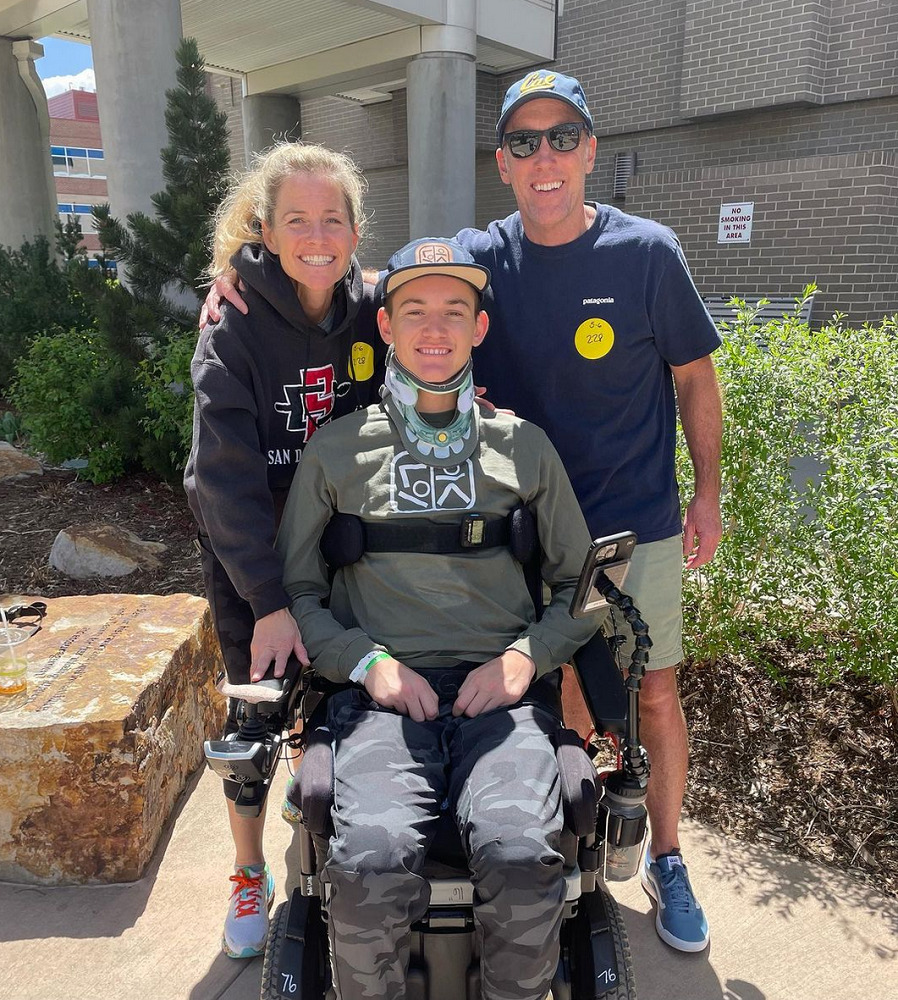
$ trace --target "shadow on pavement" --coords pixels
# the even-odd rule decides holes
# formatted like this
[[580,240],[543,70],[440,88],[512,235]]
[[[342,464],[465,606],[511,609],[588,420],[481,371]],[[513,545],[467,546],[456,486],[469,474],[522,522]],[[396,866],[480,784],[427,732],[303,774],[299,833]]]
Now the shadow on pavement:
[[[746,845],[736,858],[732,853],[724,852],[715,837],[701,836],[706,859],[706,878],[712,878],[726,884],[734,895],[743,899],[746,905],[770,909],[779,918],[787,921],[798,919],[795,910],[798,903],[813,902],[834,919],[848,941],[861,952],[885,960],[898,959],[898,901],[889,900],[842,872],[830,882],[821,877],[821,869],[770,850],[759,844]],[[860,912],[883,919],[894,935],[893,943],[868,940],[860,933],[850,917]]]
[[262,959],[234,960],[219,952],[202,979],[198,980],[190,991],[188,1000],[218,1000],[225,997],[236,999],[244,996],[250,1000],[257,1000],[260,994]]
[[679,952],[662,943],[654,930],[654,915],[641,912],[619,902],[620,908],[631,946],[637,992],[641,1000],[766,1000],[764,993],[752,986],[753,992],[742,996],[727,993],[711,963],[714,944],[713,940],[705,951],[695,954]]
[[723,1000],[765,1000],[765,994],[761,992],[758,988],[750,983],[735,979],[728,979],[726,983],[726,987],[723,994]]
[[203,768],[199,766],[189,780],[165,825],[144,877],[134,882],[105,885],[48,886],[17,883],[0,883],[0,914],[17,914],[16,919],[4,919],[0,924],[0,942],[23,941],[46,938],[95,938],[118,937],[126,929],[134,926],[145,910],[176,822],[199,781]]

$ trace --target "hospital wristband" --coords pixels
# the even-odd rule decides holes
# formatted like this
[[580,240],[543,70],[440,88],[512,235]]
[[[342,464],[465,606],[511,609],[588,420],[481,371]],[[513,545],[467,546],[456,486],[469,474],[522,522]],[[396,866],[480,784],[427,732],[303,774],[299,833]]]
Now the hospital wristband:
[[364,684],[368,672],[375,663],[383,659],[389,658],[390,654],[382,650],[374,650],[361,658],[349,676],[349,680],[353,683],[360,684]]

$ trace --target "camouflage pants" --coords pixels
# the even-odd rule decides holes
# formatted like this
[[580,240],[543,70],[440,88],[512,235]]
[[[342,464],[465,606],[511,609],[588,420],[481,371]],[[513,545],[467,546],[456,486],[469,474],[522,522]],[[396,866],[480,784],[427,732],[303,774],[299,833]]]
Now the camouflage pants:
[[558,962],[558,935],[564,899],[563,861],[558,849],[562,824],[559,781],[552,734],[559,725],[553,715],[538,706],[520,705],[470,718],[454,719],[450,710],[464,672],[443,670],[428,678],[440,695],[440,716],[422,724],[375,705],[363,690],[344,691],[331,699],[329,724],[335,739],[334,835],[323,875],[330,884],[331,949],[335,984],[340,1000],[382,997],[403,1000],[412,924],[424,916],[429,902],[429,883],[420,874],[443,802],[453,812],[469,864],[474,890],[474,916],[480,945],[482,994],[486,1000],[543,1000]]

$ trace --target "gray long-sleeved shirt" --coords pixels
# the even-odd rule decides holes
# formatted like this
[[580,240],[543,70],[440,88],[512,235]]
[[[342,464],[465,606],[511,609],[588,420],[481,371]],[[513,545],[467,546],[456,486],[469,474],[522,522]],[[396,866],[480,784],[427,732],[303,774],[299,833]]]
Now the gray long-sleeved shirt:
[[[590,539],[586,525],[560,459],[540,428],[507,414],[475,412],[480,438],[472,457],[454,468],[435,468],[406,451],[382,406],[372,406],[321,429],[306,448],[302,465],[290,491],[276,545],[285,563],[284,585],[292,601],[292,610],[317,670],[330,680],[345,681],[364,654],[381,647],[413,669],[454,666],[461,662],[483,663],[512,647],[530,656],[537,664],[537,677],[562,664],[596,631],[597,619],[573,620],[567,612]],[[337,571],[331,588],[318,545],[323,529],[335,511],[354,514],[369,522],[393,518],[418,518],[436,523],[459,523],[466,514],[505,515],[523,501],[536,516],[541,545],[543,578],[552,590],[552,599],[538,623],[520,565],[506,547],[451,554],[367,553],[357,563]]]

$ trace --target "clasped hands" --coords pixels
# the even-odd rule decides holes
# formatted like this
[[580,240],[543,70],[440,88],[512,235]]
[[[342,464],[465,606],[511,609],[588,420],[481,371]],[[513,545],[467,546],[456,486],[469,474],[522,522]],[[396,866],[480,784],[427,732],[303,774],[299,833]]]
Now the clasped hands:
[[[452,711],[453,716],[474,717],[487,711],[516,703],[525,693],[536,673],[536,665],[530,657],[516,650],[506,650],[503,654],[488,661],[470,671],[460,687]],[[377,704],[407,715],[417,722],[435,719],[438,713],[439,702],[437,694],[423,676],[392,657],[386,657],[375,662],[368,671],[364,684],[366,691]]]

